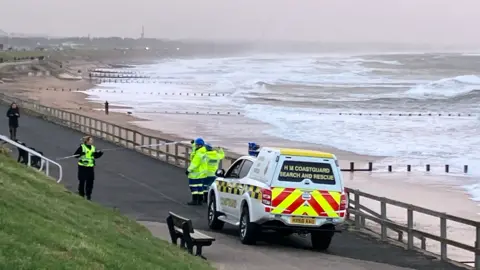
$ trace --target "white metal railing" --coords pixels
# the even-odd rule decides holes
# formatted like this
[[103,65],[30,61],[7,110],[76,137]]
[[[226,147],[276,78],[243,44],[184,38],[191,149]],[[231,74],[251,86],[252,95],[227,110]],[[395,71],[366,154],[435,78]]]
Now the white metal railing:
[[59,170],[59,174],[58,178],[56,182],[59,183],[61,182],[63,175],[63,170],[62,166],[58,163],[50,159],[45,157],[36,151],[33,150],[12,140],[6,136],[2,135],[0,135],[0,141],[3,141],[23,150],[25,150],[28,154],[28,158],[27,165],[31,167],[31,159],[32,153],[34,156],[38,156],[41,160],[41,165],[39,169],[39,171],[43,171],[44,164],[45,166],[45,174],[50,177],[50,164],[56,165],[57,166]]

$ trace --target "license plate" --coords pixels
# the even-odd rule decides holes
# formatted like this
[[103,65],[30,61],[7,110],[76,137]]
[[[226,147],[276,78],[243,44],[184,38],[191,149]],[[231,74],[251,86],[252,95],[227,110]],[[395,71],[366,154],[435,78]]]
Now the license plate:
[[316,224],[316,220],[315,218],[297,217],[291,217],[291,223],[294,224],[303,224],[314,225]]

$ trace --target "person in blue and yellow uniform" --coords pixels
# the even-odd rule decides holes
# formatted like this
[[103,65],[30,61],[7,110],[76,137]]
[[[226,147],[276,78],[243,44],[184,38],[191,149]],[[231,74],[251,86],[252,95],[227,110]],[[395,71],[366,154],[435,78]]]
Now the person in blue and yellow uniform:
[[192,149],[191,150],[189,159],[190,163],[191,163],[195,153],[196,148],[195,141],[196,140],[191,140],[191,145]]
[[220,162],[225,156],[224,152],[222,148],[216,148],[218,149],[213,148],[210,144],[206,143],[205,146],[207,152],[206,153],[207,173],[207,177],[204,182],[203,189],[203,199],[205,202],[207,201],[208,191],[213,182],[215,181],[216,177],[216,171],[218,170]]
[[203,183],[207,175],[206,173],[207,169],[205,157],[206,153],[205,143],[202,138],[198,138],[194,140],[195,146],[195,151],[193,157],[189,166],[185,173],[188,175],[189,182],[189,186],[191,191],[192,197],[192,201],[187,203],[189,205],[202,205],[203,197]]
[[93,186],[95,175],[94,176],[95,159],[99,158],[103,155],[103,151],[97,151],[93,143],[93,138],[90,136],[86,136],[82,138],[83,142],[77,149],[74,154],[78,159],[78,182],[79,180],[78,188],[78,192],[81,197],[85,197],[86,196],[87,200],[91,200],[91,195],[93,190]]

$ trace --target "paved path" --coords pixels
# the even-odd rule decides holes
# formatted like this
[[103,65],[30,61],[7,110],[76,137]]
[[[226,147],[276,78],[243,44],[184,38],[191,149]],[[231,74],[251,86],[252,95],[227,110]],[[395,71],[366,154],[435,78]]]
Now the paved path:
[[[353,232],[346,232],[336,235],[330,249],[327,253],[310,252],[308,242],[298,237],[283,239],[269,239],[255,247],[241,245],[235,233],[235,228],[226,226],[225,233],[217,234],[218,240],[213,246],[206,249],[205,254],[221,269],[312,269],[321,265],[323,269],[405,269],[401,267],[425,270],[436,269],[463,269],[421,256],[415,252],[404,250],[360,235]],[[195,226],[203,230],[208,230],[206,222],[206,207],[192,207],[184,204],[189,198],[189,191],[183,169],[158,161],[136,152],[125,150],[106,152],[104,156],[97,161],[95,186],[93,196],[93,200],[107,207],[116,207],[123,213],[138,220],[164,222],[170,210],[192,219]],[[79,145],[82,134],[37,118],[22,115],[18,132],[18,139],[35,148],[44,152],[45,156],[53,159],[71,155]],[[76,164],[74,160],[65,160],[61,162],[64,169],[64,184],[73,192],[76,188]],[[0,118],[0,134],[8,134],[7,120],[4,116]],[[97,149],[113,148],[117,146],[97,139],[96,144]],[[7,108],[2,105],[0,111],[3,115]]]

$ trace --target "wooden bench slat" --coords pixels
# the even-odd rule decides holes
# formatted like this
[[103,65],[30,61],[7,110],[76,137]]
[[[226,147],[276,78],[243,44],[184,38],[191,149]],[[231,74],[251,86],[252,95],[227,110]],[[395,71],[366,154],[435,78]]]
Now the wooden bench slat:
[[[216,239],[212,237],[202,233],[194,230],[194,233],[191,233],[190,235],[192,239],[197,240],[214,240]],[[183,230],[181,228],[175,227],[175,231],[179,233],[183,233]]]
[[190,232],[191,233],[193,233],[193,225],[190,219],[186,218],[171,212],[169,212],[170,216],[172,217],[172,221],[173,221],[175,227],[180,227],[181,229],[182,224],[186,222],[187,223],[189,224]]

